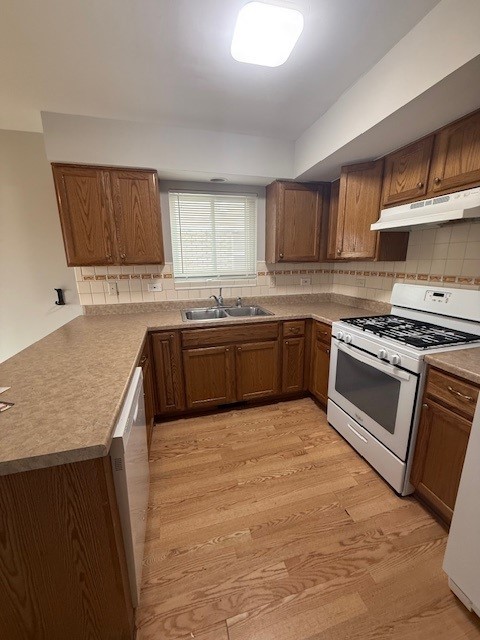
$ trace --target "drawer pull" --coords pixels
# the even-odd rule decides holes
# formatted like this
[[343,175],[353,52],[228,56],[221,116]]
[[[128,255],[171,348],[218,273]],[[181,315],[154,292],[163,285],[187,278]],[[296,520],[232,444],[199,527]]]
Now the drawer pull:
[[139,366],[142,366],[147,360],[147,356],[143,356],[140,361],[139,364]]
[[365,443],[368,443],[368,440],[364,437],[353,427],[348,423],[347,424],[348,428],[361,440]]
[[457,396],[463,399],[468,402],[473,402],[474,398],[471,396],[466,395],[454,389],[450,386],[447,386],[447,388],[452,394]]

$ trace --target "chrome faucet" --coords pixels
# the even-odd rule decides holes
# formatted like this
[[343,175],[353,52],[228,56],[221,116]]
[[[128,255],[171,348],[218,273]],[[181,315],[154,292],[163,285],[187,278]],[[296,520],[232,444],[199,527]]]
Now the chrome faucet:
[[224,305],[224,300],[222,294],[222,287],[219,288],[219,293],[218,297],[214,295],[211,295],[210,298],[213,298],[216,302],[216,306],[219,307],[223,307]]

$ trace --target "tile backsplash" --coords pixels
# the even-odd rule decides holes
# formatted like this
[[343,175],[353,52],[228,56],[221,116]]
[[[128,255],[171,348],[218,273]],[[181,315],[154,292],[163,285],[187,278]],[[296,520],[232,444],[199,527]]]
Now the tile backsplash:
[[[410,232],[406,262],[354,262],[287,264],[268,264],[258,261],[256,283],[238,280],[228,283],[223,289],[224,297],[283,295],[330,292],[388,302],[394,282],[404,282],[475,289],[480,290],[480,221],[447,225],[436,229],[420,229]],[[171,262],[164,265],[146,265],[130,267],[83,267],[74,269],[81,305],[130,303],[196,299],[206,298],[218,292],[218,287],[175,287]],[[162,291],[154,292],[148,291],[148,284],[154,282],[162,285]],[[108,294],[111,283],[117,284],[114,288],[118,293]]]

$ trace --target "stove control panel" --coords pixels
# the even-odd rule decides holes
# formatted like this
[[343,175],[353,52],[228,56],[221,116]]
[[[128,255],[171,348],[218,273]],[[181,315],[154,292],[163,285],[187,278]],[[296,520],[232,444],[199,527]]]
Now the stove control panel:
[[353,342],[353,338],[351,334],[347,333],[342,332],[344,331],[338,331],[336,336],[339,341],[343,341],[347,344],[351,344]]
[[447,304],[451,296],[451,292],[447,291],[427,290],[425,294],[425,300],[431,302]]
[[395,366],[397,366],[401,364],[401,358],[399,354],[397,353],[390,353],[385,349],[380,349],[377,354],[377,357],[382,360],[386,361]]

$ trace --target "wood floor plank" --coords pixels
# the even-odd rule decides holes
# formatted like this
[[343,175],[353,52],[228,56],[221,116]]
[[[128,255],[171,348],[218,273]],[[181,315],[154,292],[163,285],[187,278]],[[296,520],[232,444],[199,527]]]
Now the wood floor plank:
[[450,591],[441,566],[447,533],[414,498],[399,498],[365,461],[328,425],[325,414],[311,399],[304,399],[177,420],[155,427],[151,452],[151,483],[141,600],[137,612],[138,640],[387,640],[480,640],[480,622],[463,608]]

